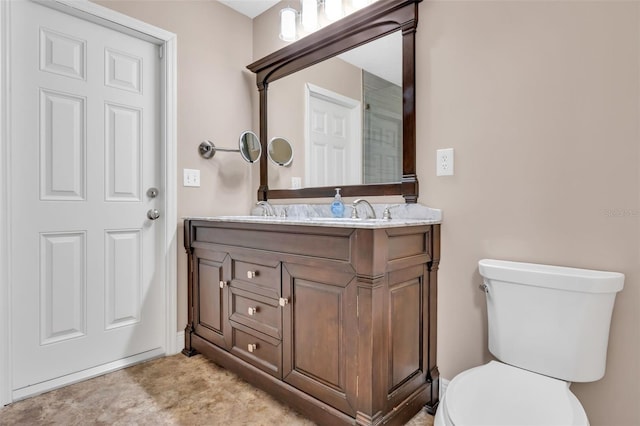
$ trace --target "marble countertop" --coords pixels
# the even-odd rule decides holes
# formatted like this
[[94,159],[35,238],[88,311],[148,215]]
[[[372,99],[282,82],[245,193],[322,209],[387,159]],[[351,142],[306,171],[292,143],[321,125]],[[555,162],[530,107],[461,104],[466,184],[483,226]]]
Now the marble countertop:
[[385,228],[428,225],[441,223],[440,221],[429,219],[362,219],[340,218],[316,217],[276,217],[254,216],[223,216],[201,217],[190,217],[187,219],[198,220],[202,220],[216,222],[231,222],[254,223],[267,224],[290,225],[318,226],[333,227],[358,228]]
[[[294,205],[273,205],[276,216],[263,216],[261,208],[254,208],[251,215],[190,217],[184,219],[201,220],[219,222],[232,222],[289,225],[336,227],[355,228],[387,228],[411,226],[422,226],[442,223],[442,211],[417,204],[407,204],[392,206],[384,204],[373,204],[377,219],[371,219],[344,217],[338,218],[330,217],[329,206],[308,204],[296,204]],[[387,207],[391,208],[392,219],[381,219],[383,210]],[[287,214],[286,218],[283,213]]]

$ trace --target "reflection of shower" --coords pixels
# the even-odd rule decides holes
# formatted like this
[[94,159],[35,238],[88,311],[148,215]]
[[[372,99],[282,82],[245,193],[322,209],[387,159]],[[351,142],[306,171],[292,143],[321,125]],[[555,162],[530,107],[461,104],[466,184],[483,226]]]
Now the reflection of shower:
[[402,177],[402,87],[363,70],[363,103],[364,107],[363,132],[363,179],[365,184],[400,182]]

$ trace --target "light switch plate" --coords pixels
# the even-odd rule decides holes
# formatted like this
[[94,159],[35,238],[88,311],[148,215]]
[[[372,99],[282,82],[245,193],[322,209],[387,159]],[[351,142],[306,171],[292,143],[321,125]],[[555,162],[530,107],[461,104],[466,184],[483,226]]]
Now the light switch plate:
[[200,187],[200,170],[196,169],[183,169],[183,186],[188,187]]
[[436,176],[449,176],[454,175],[454,151],[452,147],[447,149],[441,149],[437,150],[436,161]]

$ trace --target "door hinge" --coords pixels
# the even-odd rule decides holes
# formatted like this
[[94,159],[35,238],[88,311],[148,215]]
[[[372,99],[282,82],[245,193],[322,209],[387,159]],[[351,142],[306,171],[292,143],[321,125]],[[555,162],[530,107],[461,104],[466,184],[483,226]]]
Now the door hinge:
[[161,45],[159,47],[159,58],[162,59],[164,54],[164,47],[165,46]]
[[356,376],[356,396],[360,395],[359,394],[359,376]]

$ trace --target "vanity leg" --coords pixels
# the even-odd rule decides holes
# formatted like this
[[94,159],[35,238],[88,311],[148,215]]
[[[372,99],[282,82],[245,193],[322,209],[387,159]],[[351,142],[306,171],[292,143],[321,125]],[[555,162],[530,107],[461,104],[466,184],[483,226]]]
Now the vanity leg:
[[437,367],[435,367],[429,372],[429,376],[428,381],[431,385],[431,397],[429,402],[425,406],[426,411],[431,415],[435,415],[437,408],[439,404],[439,388],[440,382],[439,375],[439,371]]
[[199,353],[194,349],[193,349],[191,341],[192,334],[194,331],[192,324],[188,324],[186,328],[185,329],[185,346],[181,353],[185,355],[185,356],[190,357],[194,356],[195,355]]

